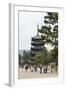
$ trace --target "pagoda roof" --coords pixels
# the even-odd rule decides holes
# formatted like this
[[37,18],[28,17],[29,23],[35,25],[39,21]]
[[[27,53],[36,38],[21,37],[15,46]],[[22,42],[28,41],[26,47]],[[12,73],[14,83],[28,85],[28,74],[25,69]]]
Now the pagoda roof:
[[43,42],[31,41],[32,44],[40,44],[40,45],[45,43]]
[[32,50],[42,50],[44,48],[42,47],[31,47]]
[[35,60],[35,57],[31,57],[30,60]]
[[31,38],[35,39],[42,39],[41,36],[37,35]]

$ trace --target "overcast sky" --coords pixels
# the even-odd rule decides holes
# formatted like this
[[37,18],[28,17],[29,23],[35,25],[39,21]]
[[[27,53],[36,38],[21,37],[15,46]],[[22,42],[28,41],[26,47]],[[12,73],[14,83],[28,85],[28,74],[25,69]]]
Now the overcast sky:
[[[21,11],[19,14],[19,50],[25,50],[23,49],[28,50],[30,50],[31,44],[31,37],[35,36],[37,33],[37,24],[39,24],[39,27],[40,29],[43,24],[44,26],[44,16],[46,15],[46,11],[45,13],[37,12],[25,12]],[[47,48],[50,49],[50,47]]]

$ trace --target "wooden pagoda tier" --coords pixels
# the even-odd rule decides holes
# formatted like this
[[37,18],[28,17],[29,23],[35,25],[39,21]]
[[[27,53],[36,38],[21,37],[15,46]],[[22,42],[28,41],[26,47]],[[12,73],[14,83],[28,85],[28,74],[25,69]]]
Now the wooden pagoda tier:
[[32,41],[31,44],[33,46],[43,46],[44,44],[41,40],[40,42],[38,41]]
[[34,37],[33,39],[32,37],[31,46],[31,51],[36,52],[44,50],[43,49],[44,42],[43,42],[42,38],[39,37],[41,36],[36,36],[39,38]]
[[[41,36],[37,36],[33,38],[32,36],[31,45],[31,50],[30,57],[31,55],[31,60],[32,60],[36,59],[34,58],[36,53],[38,52],[42,52],[44,47],[44,44],[42,38],[39,37]],[[36,37],[37,37],[37,38],[36,39]]]
[[35,56],[37,52],[42,52],[44,47],[44,42],[42,38],[38,33],[37,31],[37,35],[33,37],[32,36],[31,43],[31,54],[30,52],[31,59],[30,57],[31,61],[35,60]]

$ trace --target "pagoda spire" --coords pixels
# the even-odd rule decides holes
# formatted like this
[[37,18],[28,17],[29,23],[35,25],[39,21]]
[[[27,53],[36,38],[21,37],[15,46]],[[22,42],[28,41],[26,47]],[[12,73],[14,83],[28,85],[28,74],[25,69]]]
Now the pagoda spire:
[[39,35],[39,31],[38,33],[39,28],[39,24],[37,24],[37,36]]

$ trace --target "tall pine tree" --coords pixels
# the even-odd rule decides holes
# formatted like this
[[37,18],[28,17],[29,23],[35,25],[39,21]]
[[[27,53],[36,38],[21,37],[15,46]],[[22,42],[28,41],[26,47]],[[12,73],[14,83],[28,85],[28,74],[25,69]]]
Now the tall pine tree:
[[41,37],[42,37],[44,41],[44,46],[46,44],[50,44],[53,48],[52,52],[51,50],[53,57],[54,61],[58,64],[58,13],[56,12],[47,12],[46,16],[44,16],[44,25],[40,28],[42,29],[39,29],[40,34],[41,32]]

